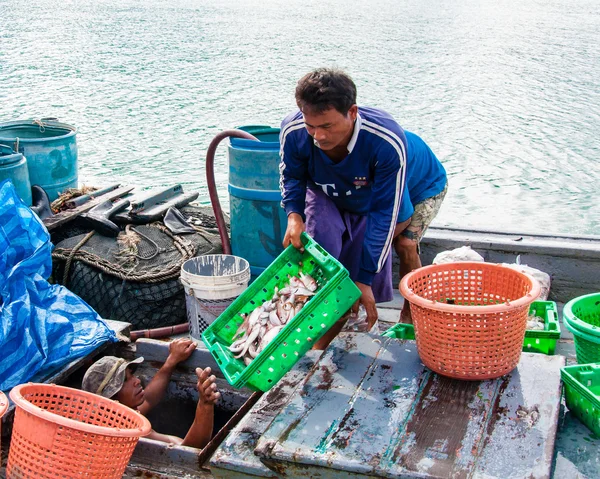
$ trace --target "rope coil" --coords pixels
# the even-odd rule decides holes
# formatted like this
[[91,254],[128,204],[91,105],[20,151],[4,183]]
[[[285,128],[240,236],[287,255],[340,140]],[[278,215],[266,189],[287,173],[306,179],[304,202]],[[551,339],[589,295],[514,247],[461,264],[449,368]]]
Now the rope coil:
[[[141,273],[136,273],[132,269],[126,272],[117,271],[113,263],[88,251],[81,249],[94,234],[94,230],[89,233],[72,249],[57,248],[52,254],[53,259],[65,261],[65,270],[63,276],[63,284],[66,285],[72,262],[76,260],[80,260],[96,268],[105,273],[126,281],[134,281],[148,283],[158,283],[179,277],[181,264],[196,255],[196,248],[189,240],[177,235],[173,235],[162,223],[154,223],[149,225],[158,229],[171,238],[175,247],[182,257],[180,262],[165,269],[156,269]],[[154,245],[156,251],[150,256],[143,257],[136,254],[139,259],[147,261],[155,257],[160,253],[160,249],[154,241],[131,226],[134,233],[141,236]],[[204,254],[212,254],[220,249],[220,245],[216,245],[212,240],[200,231],[197,232],[211,245],[211,249]]]

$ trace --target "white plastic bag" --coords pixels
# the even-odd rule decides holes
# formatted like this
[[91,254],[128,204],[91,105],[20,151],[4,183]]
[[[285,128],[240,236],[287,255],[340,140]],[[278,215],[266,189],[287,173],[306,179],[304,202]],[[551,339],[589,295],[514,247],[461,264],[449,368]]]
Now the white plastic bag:
[[513,264],[507,264],[505,263],[502,265],[530,275],[532,276],[540,283],[541,287],[540,296],[536,299],[543,301],[547,300],[549,293],[551,285],[551,280],[550,275],[540,270],[530,267],[526,265],[519,264],[519,257],[517,257],[517,263]]
[[479,262],[484,262],[484,258],[469,246],[462,246],[462,247],[451,250],[440,252],[433,260],[432,264],[442,264],[454,262],[472,262],[470,261]]
[[348,318],[342,329],[342,332],[368,332],[372,334],[379,334],[378,322],[376,321],[372,328],[368,331],[367,315],[366,311],[363,305],[361,303],[359,306],[358,313],[350,312],[346,314]]

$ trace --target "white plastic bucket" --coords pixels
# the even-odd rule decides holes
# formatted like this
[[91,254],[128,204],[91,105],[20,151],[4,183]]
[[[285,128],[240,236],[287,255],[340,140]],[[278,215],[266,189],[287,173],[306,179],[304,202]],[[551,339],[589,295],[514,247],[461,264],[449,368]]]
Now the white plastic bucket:
[[210,325],[247,287],[251,276],[249,263],[243,258],[231,255],[204,255],[187,260],[182,266],[180,278],[185,290],[187,315],[190,326],[190,336],[196,340],[200,340],[202,332],[207,329]]

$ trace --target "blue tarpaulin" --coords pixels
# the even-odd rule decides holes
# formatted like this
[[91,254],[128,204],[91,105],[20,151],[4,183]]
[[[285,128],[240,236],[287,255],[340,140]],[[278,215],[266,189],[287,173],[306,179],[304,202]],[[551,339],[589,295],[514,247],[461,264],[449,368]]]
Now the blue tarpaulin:
[[63,286],[50,284],[47,280],[52,270],[50,235],[41,221],[18,197],[12,184],[8,179],[0,184],[0,293],[1,297],[0,312],[0,390],[6,391],[40,373],[58,368],[73,360],[86,355],[106,341],[116,341],[115,334],[89,305]]

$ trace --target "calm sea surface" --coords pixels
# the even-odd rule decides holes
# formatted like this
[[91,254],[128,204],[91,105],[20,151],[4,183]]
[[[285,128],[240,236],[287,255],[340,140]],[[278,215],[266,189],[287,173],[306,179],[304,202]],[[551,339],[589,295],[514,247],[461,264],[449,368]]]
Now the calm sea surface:
[[[0,121],[53,116],[78,127],[80,181],[95,185],[116,182],[152,187],[183,183],[185,191],[196,190],[207,200],[204,166],[205,151],[212,137],[221,130],[245,124],[277,125],[294,106],[293,91],[298,77],[318,66],[337,66],[349,71],[358,85],[360,104],[380,107],[392,113],[402,126],[421,135],[443,162],[450,176],[450,191],[435,224],[520,231],[600,235],[600,9],[596,0],[502,0],[498,1],[382,0],[375,2],[352,0],[109,0],[47,1],[0,0]],[[227,165],[224,143],[218,151],[217,180],[226,201]]]

